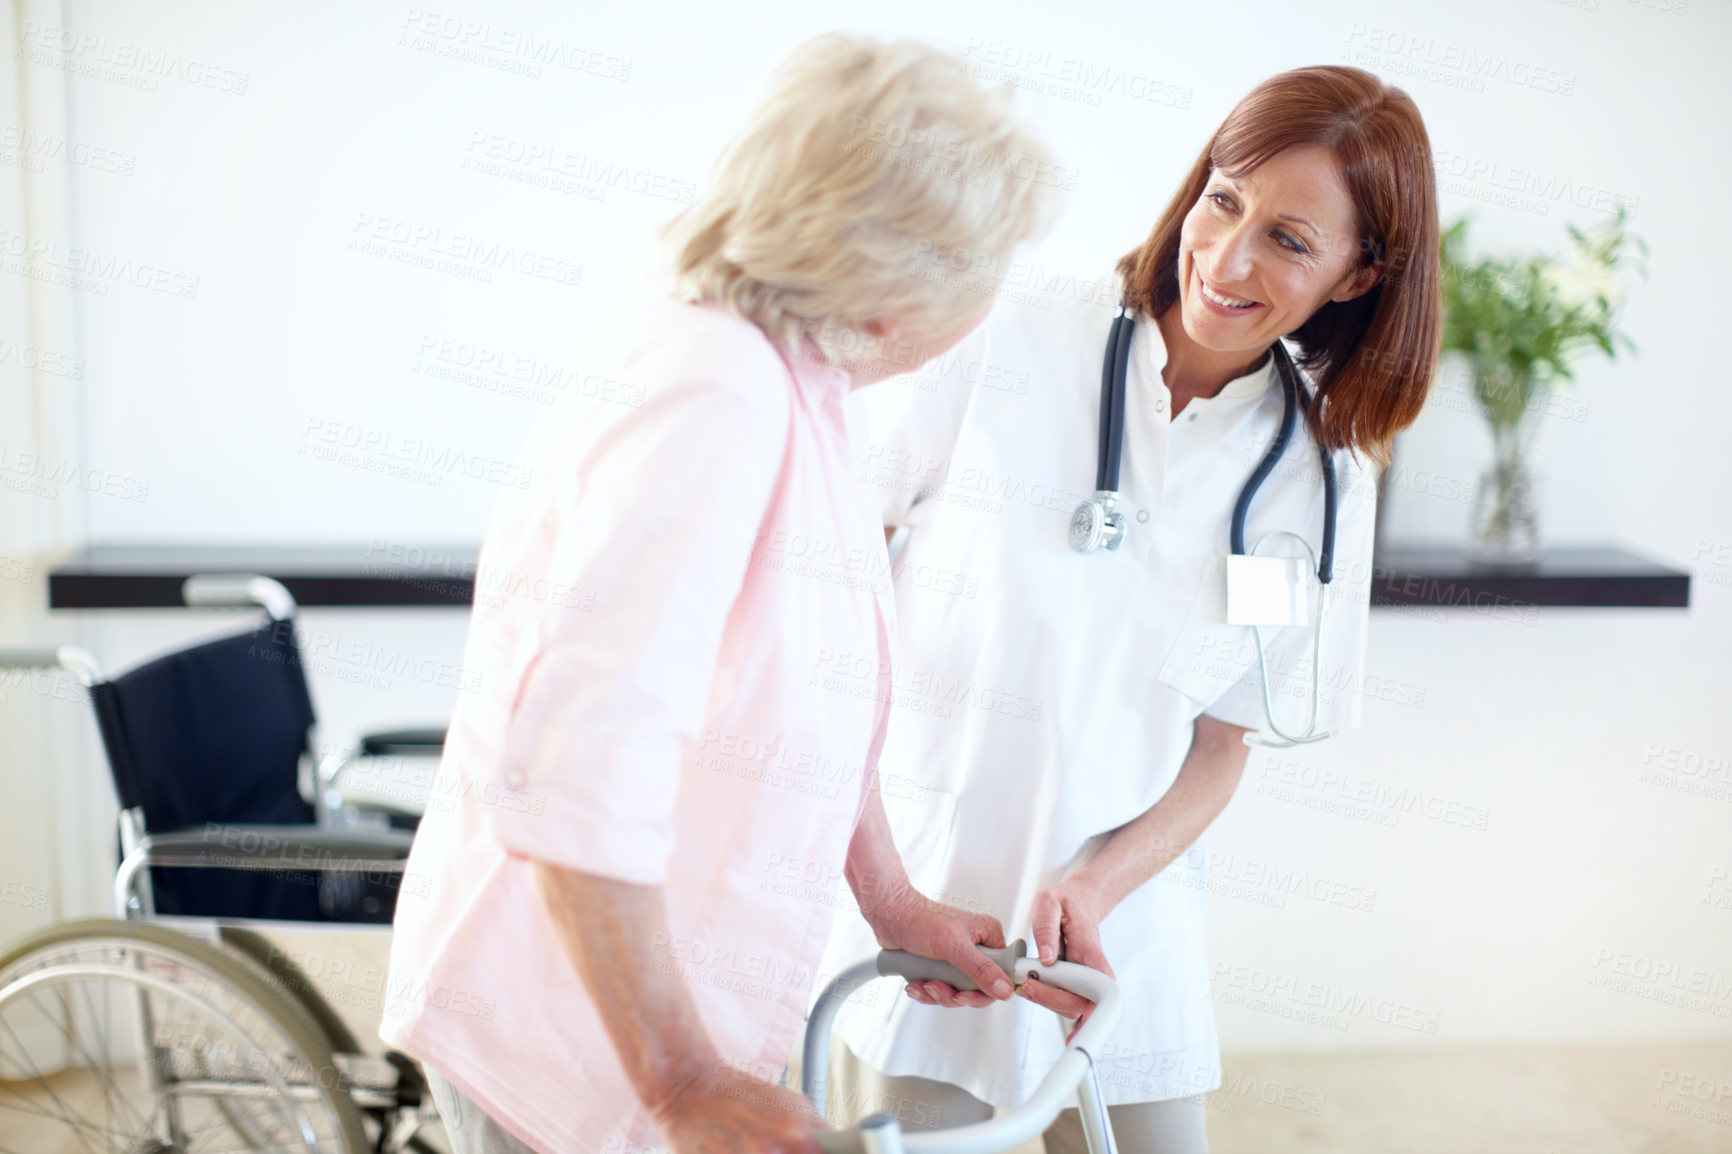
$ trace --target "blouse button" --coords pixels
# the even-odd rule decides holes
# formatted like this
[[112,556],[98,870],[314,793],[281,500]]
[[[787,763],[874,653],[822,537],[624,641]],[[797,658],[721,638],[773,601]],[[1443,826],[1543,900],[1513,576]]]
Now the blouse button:
[[1196,420],[1198,415],[1197,412],[1194,411],[1189,414],[1189,420],[1194,421]]
[[1139,509],[1136,514],[1136,518],[1138,522],[1145,523],[1149,520],[1149,512],[1145,509]]

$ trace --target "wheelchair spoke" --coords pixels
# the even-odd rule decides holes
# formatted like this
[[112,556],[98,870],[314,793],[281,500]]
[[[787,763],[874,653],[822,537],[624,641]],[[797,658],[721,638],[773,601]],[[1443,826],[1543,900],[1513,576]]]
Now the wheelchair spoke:
[[[71,1006],[67,1004],[65,1035],[68,1043],[85,1061],[85,1067],[100,1085],[106,1110],[107,1131],[117,1143],[117,1148],[130,1148],[151,1131],[148,1123],[126,1099],[123,1092],[115,1085],[111,1076],[112,1062],[100,1060],[90,1052],[74,1023]],[[94,1008],[90,1004],[88,982],[77,982],[86,1002],[94,1017]],[[131,1125],[127,1126],[122,1110],[131,1116]],[[121,1132],[116,1132],[115,1126],[126,1126]],[[104,1046],[102,1052],[106,1058],[108,1051]]]
[[[130,1116],[134,1126],[133,1135],[141,1138],[146,1131],[146,1119],[139,1114],[112,1079],[112,1062],[105,1060],[99,1063],[85,1046],[77,1029],[72,1028],[69,1013],[67,1034],[69,1040],[85,1058],[89,1067],[100,1080],[109,1119],[116,1120],[121,1113],[120,1106]],[[91,1000],[88,982],[78,982],[78,986],[82,994],[94,1029],[96,1028],[96,1012]],[[111,1053],[107,1045],[106,1032],[98,1032],[100,1048],[106,1059]]]
[[[22,1106],[8,1109],[12,1113],[33,1116],[62,1123],[74,1131],[95,1128],[84,1124],[64,1113],[51,1111],[42,1108],[32,1098],[9,1086],[0,1083],[0,1088],[17,1097],[23,1102]],[[0,1150],[7,1149],[0,1146]]]
[[[74,1117],[70,1107],[54,1089],[30,1057],[28,1048],[8,1024],[0,1019],[0,1024],[18,1047],[19,1055],[29,1067],[29,1081],[33,1082],[53,1105],[59,1107],[59,1111],[48,1115],[65,1124],[79,1137],[87,1149],[91,1149],[84,1131],[97,1129]],[[4,1087],[10,1092],[22,1097],[21,1093],[8,1084]]]
[[334,1060],[319,1024],[262,969],[206,941],[162,927],[103,921],[70,931],[42,931],[43,945],[10,954],[0,977],[0,1068],[11,1080],[0,1081],[0,1154],[251,1154],[258,1151],[351,1154],[374,1146],[347,1087],[320,1075]]

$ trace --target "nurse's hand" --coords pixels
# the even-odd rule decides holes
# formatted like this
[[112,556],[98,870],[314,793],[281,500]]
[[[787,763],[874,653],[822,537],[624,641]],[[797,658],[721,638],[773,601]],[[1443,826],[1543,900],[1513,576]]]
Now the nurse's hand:
[[[1103,896],[1079,874],[1037,894],[1031,905],[1031,930],[1039,960],[1046,965],[1061,959],[1096,969],[1112,977],[1116,976],[1102,949],[1098,925],[1108,911]],[[1085,1022],[1095,1003],[1032,978],[1018,990],[1024,997],[1063,1016]]]
[[923,1004],[950,1007],[983,1007],[1011,997],[1016,992],[999,966],[979,953],[977,946],[1001,948],[1005,945],[1003,929],[997,919],[935,902],[910,886],[899,886],[895,891],[860,907],[881,948],[902,950],[955,964],[980,987],[980,991],[959,991],[945,982],[908,983],[907,995]]
[[811,1103],[804,1097],[726,1068],[700,1085],[690,1086],[659,1109],[651,1110],[658,1129],[674,1154],[820,1154],[814,1131],[824,1127]]

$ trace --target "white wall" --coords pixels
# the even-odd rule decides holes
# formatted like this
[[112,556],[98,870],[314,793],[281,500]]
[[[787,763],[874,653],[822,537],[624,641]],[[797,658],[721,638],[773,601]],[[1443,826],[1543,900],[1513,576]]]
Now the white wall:
[[[0,554],[35,563],[73,542],[474,542],[496,487],[427,463],[508,461],[540,404],[509,393],[504,372],[449,373],[484,349],[500,364],[559,365],[641,265],[654,224],[670,215],[744,114],[767,68],[807,35],[840,26],[941,40],[1023,89],[1019,102],[1078,176],[1061,222],[1027,257],[1057,293],[1100,273],[1142,234],[1214,124],[1255,81],[1289,66],[1338,61],[1372,66],[1413,93],[1429,122],[1447,215],[1474,207],[1483,243],[1551,246],[1625,199],[1654,255],[1627,314],[1638,357],[1585,365],[1571,407],[1542,433],[1545,530],[1553,539],[1620,543],[1697,569],[1690,611],[1374,614],[1370,666],[1394,700],[1368,699],[1365,728],[1286,763],[1255,754],[1242,792],[1212,835],[1225,891],[1212,907],[1224,1041],[1241,1050],[1531,1040],[1732,1037],[1732,723],[1727,718],[1732,558],[1724,432],[1732,423],[1713,320],[1732,248],[1718,214],[1732,171],[1725,144],[1732,9],[1702,0],[1171,3],[599,4],[409,4],[20,3],[16,90],[55,94],[64,125],[37,101],[0,124],[48,125],[47,154],[0,150],[14,196],[0,228],[86,280],[63,288],[0,269],[0,341],[53,343],[75,358],[44,374],[0,357],[1,445],[40,444],[108,485],[2,495]],[[1486,437],[1447,391],[1402,443],[1385,524],[1391,538],[1459,540]],[[33,778],[51,765],[69,845],[100,853],[106,815],[87,735],[25,740],[42,700],[20,694],[0,706],[7,810],[17,816],[47,804]],[[44,616],[41,574],[11,580],[0,636],[75,636],[118,665],[212,626],[176,613]],[[44,851],[39,822],[5,818],[7,880],[53,891],[52,912],[0,902],[0,932],[95,907],[101,877],[68,880],[74,853]],[[355,686],[332,668],[314,684],[328,736],[445,713],[450,695],[429,685]],[[462,613],[308,612],[307,627],[455,661]],[[477,167],[495,140],[590,175],[561,191]],[[541,276],[459,258],[441,271],[408,261],[509,247]],[[573,66],[518,72],[525,36],[552,42]],[[1605,990],[1591,981],[1659,965],[1678,976]],[[309,455],[325,434],[367,446],[345,461]],[[424,239],[366,248],[379,221]],[[1329,812],[1345,793],[1371,798],[1368,814]],[[433,477],[385,474],[401,452]],[[1305,1021],[1306,1000],[1327,1002],[1328,1021]]]

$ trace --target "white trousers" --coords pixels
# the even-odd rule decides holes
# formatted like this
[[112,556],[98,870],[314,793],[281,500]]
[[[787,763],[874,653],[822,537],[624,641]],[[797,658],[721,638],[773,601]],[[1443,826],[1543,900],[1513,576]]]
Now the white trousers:
[[[903,1130],[946,1129],[992,1118],[994,1109],[956,1085],[922,1078],[885,1075],[855,1056],[847,1044],[835,1044],[832,1049],[830,1083],[826,1113],[833,1125],[852,1125],[868,1114],[883,1112],[897,1116]],[[1107,1111],[1119,1154],[1207,1154],[1204,1100],[1201,1095],[1162,1101],[1110,1106]],[[1047,1154],[1086,1154],[1087,1145],[1077,1108],[1063,1110],[1043,1135]]]

